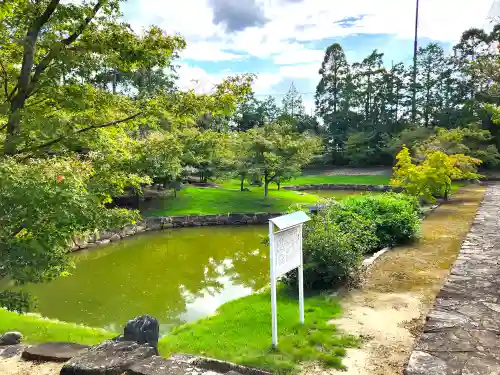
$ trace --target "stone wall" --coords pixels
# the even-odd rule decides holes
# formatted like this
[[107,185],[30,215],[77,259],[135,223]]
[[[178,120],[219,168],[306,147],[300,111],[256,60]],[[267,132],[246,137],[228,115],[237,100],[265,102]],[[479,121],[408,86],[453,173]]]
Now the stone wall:
[[73,251],[76,251],[99,246],[106,245],[112,242],[118,241],[124,238],[150,231],[156,231],[166,229],[185,227],[217,226],[226,225],[261,225],[268,224],[269,219],[282,215],[282,213],[230,213],[228,214],[200,215],[172,216],[168,217],[147,217],[135,224],[131,224],[119,229],[115,229],[98,233],[82,238],[74,238],[70,245]]
[[384,185],[370,185],[348,184],[305,184],[307,185],[293,186],[287,186],[282,189],[289,190],[297,191],[314,190],[343,190],[362,191],[385,192],[394,191],[399,192],[403,190],[399,188],[394,188],[390,186]]

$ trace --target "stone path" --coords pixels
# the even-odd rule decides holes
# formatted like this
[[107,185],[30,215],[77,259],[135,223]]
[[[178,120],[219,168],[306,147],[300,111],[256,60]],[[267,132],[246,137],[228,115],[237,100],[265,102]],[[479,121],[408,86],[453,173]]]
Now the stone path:
[[417,341],[405,371],[405,375],[500,375],[500,183],[489,185],[484,199],[470,230],[462,245],[459,256],[452,269],[448,280],[438,295],[433,309],[429,312],[423,333]]

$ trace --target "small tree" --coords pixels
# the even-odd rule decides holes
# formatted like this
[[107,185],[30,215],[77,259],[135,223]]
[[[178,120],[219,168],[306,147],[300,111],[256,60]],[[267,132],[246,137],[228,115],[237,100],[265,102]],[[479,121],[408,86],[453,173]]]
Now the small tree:
[[294,131],[292,125],[285,123],[273,123],[261,128],[254,128],[245,133],[240,133],[238,141],[235,141],[239,148],[237,151],[237,166],[240,176],[244,176],[254,173],[261,175],[264,183],[264,196],[268,197],[268,189],[271,182],[276,183],[279,185],[284,181],[289,180],[300,172],[302,167],[311,161],[313,157],[321,148],[321,141],[316,137],[305,133],[301,134]]
[[451,184],[453,180],[478,180],[481,176],[477,173],[477,169],[482,162],[478,159],[468,156],[462,154],[448,155],[440,151],[436,151],[430,150],[426,152],[424,160],[419,164],[413,164],[408,148],[404,147],[397,156],[397,162],[395,167],[391,185],[397,187],[402,187],[408,193],[419,197],[425,201],[431,202],[435,201],[435,197],[443,197],[448,200],[451,190]]

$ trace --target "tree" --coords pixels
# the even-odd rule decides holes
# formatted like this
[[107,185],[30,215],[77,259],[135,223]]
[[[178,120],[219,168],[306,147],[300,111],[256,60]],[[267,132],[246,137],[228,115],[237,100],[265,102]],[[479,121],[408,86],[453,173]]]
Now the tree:
[[462,154],[448,155],[440,151],[430,150],[426,152],[424,160],[419,164],[413,164],[408,148],[404,147],[397,156],[397,162],[394,168],[394,173],[391,181],[391,185],[397,187],[402,187],[409,194],[416,196],[425,201],[430,202],[434,202],[436,197],[443,197],[448,200],[451,190],[451,184],[453,180],[478,180],[481,176],[477,173],[477,169],[481,163],[481,160],[468,156]]
[[296,89],[294,84],[292,83],[289,90],[282,100],[282,110],[283,114],[291,117],[292,118],[298,117],[304,114],[305,110],[303,103],[302,98],[298,91]]
[[[119,0],[97,0],[81,2],[62,2],[56,0],[1,2],[0,8],[0,140],[2,145],[0,153],[0,196],[4,205],[1,212],[0,249],[1,273],[18,283],[43,281],[64,273],[68,263],[67,253],[71,247],[68,240],[74,235],[86,235],[94,230],[107,229],[122,225],[135,219],[135,213],[106,208],[112,199],[130,189],[140,194],[143,187],[154,179],[170,180],[179,177],[187,146],[182,135],[196,128],[202,116],[231,116],[240,102],[250,91],[253,75],[238,75],[226,78],[208,94],[198,95],[193,91],[181,91],[172,86],[171,79],[175,73],[173,62],[186,44],[180,35],[170,36],[154,25],[138,34],[120,20]],[[4,294],[0,304],[12,308],[22,301],[10,292]],[[220,166],[217,158],[199,160],[199,167],[212,170]],[[213,141],[208,134],[194,136],[202,140],[201,147]]]
[[[261,128],[254,128],[245,133],[238,134],[241,138],[240,142],[244,142],[245,148],[240,151],[242,156],[238,163],[244,168],[248,168],[247,174],[250,171],[261,176],[264,182],[264,196],[268,196],[269,183],[273,182],[278,184],[291,178],[299,173],[302,167],[311,161],[313,157],[320,149],[320,139],[305,133],[302,134],[294,131],[292,125],[285,123],[273,123]],[[240,174],[245,173],[241,169]]]
[[32,160],[22,164],[11,158],[5,158],[0,163],[0,278],[11,280],[6,289],[0,290],[0,305],[10,309],[25,312],[30,308],[29,296],[9,287],[14,286],[51,280],[67,273],[71,266],[71,261],[67,255],[69,244],[75,236],[85,236],[97,231],[121,226],[138,218],[137,212],[119,209],[109,209],[104,206],[105,201],[89,189],[89,182],[94,172],[90,163],[84,162],[69,158],[49,158],[45,160]]

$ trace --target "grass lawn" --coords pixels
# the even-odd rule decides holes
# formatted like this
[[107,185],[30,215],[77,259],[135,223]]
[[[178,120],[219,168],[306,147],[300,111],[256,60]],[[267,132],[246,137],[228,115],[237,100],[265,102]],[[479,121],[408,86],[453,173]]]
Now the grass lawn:
[[[197,354],[268,370],[281,374],[296,372],[300,363],[308,361],[317,361],[328,367],[343,369],[342,359],[345,354],[345,348],[358,346],[358,338],[337,332],[335,325],[329,325],[328,320],[341,316],[341,310],[337,300],[322,296],[308,297],[305,301],[305,325],[300,325],[298,321],[298,301],[296,296],[289,296],[282,291],[278,292],[278,325],[279,341],[277,350],[271,349],[271,317],[269,292],[256,294],[229,302],[221,306],[215,315],[174,329],[170,334],[159,340],[159,351],[162,356],[167,357],[174,353],[182,353]],[[117,333],[56,321],[47,320],[33,315],[21,315],[0,309],[0,332],[19,330],[24,336],[24,343],[35,343],[53,341],[75,342],[92,345],[117,336]]]
[[24,337],[24,341],[28,343],[35,343],[51,341],[76,342],[81,344],[94,345],[103,341],[117,336],[117,334],[100,329],[89,328],[79,325],[45,319],[39,317],[35,315],[20,315],[0,308],[0,333],[11,331],[18,331],[22,333]]
[[[170,197],[154,202],[154,206],[149,207],[142,212],[147,216],[169,216],[195,214],[237,213],[258,212],[285,212],[292,204],[314,205],[320,197],[310,194],[299,194],[295,191],[277,190],[276,184],[269,187],[269,197],[265,200],[263,187],[245,185],[251,191],[247,192],[240,192],[240,182],[236,180],[229,180],[219,184],[220,188],[206,188],[188,187],[178,192],[177,198]],[[325,184],[389,184],[389,178],[385,176],[301,176],[284,185]]]
[[345,354],[345,348],[358,346],[357,338],[339,333],[334,325],[329,325],[328,320],[341,316],[341,310],[337,300],[322,296],[310,297],[305,299],[305,325],[298,324],[298,297],[290,297],[281,290],[278,296],[278,350],[271,349],[271,323],[270,296],[268,292],[253,295],[224,304],[220,307],[215,315],[177,328],[160,340],[159,347],[161,355],[167,356],[172,353],[193,353],[259,368],[266,369],[275,373],[288,373],[297,371],[299,363],[309,361],[317,361],[328,367],[342,368],[342,358]]

